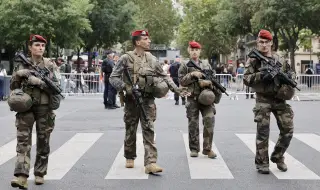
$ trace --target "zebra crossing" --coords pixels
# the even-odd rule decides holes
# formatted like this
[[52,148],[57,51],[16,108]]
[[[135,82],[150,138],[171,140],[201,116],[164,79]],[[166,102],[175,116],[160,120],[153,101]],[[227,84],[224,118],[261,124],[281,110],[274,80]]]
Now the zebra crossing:
[[[72,134],[71,138],[67,139],[55,150],[51,151],[49,159],[48,173],[45,180],[62,180],[68,173],[73,171],[72,169],[83,156],[87,154],[90,149],[94,149],[96,143],[102,140],[104,133],[85,132]],[[177,150],[180,154],[184,156],[187,161],[186,167],[189,172],[189,179],[225,179],[232,180],[236,179],[234,172],[229,166],[232,160],[226,159],[225,155],[219,151],[228,147],[220,147],[215,143],[213,143],[213,149],[218,155],[216,159],[209,159],[200,153],[198,158],[192,158],[189,156],[188,133],[178,133],[177,139],[181,139],[185,149],[181,150]],[[142,133],[137,133],[137,157],[135,161],[135,168],[131,169],[124,168],[125,160],[123,156],[124,148],[122,145],[116,155],[113,156],[113,160],[108,160],[108,162],[112,162],[111,167],[104,168],[105,172],[101,180],[112,180],[110,179],[125,180],[131,179],[134,180],[147,180],[150,176],[144,173],[143,161],[144,155],[144,151]],[[314,171],[314,168],[307,167],[303,162],[303,160],[295,158],[287,152],[285,155],[287,167],[289,168],[287,172],[282,172],[277,169],[275,164],[270,163],[270,170],[277,179],[282,180],[320,180],[320,171]],[[320,158],[320,136],[312,133],[295,133],[293,139],[308,146],[313,151],[309,154]],[[255,140],[255,134],[245,133],[233,133],[237,143],[244,145],[247,151],[251,152],[250,158],[252,163],[252,170],[255,170],[254,166]],[[1,171],[1,166],[6,164],[10,160],[14,160],[16,153],[16,138],[11,141],[1,146],[0,147],[0,173]],[[272,152],[275,143],[270,140],[269,145],[269,153]],[[35,149],[36,136],[33,133],[32,140],[33,149]],[[33,181],[33,167],[30,171],[30,175],[29,179]],[[173,157],[171,162],[180,162]],[[167,151],[161,148],[158,153]],[[200,146],[203,140],[200,134]],[[241,169],[242,165],[239,165],[237,169]],[[162,167],[166,168],[165,164],[161,164]],[[118,140],[123,142],[123,138]],[[240,154],[238,157],[245,156]],[[93,158],[92,162],[96,162]],[[161,174],[166,176],[166,173]]]

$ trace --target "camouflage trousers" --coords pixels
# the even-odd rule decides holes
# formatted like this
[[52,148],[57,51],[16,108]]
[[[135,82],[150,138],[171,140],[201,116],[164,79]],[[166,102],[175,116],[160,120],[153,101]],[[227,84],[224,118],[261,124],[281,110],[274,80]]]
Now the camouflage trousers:
[[51,132],[53,131],[55,119],[55,114],[49,109],[48,105],[33,106],[30,111],[16,114],[16,120],[15,124],[17,129],[17,145],[16,149],[17,155],[17,159],[15,165],[14,176],[19,176],[23,175],[29,178],[30,162],[30,153],[32,145],[32,131],[34,122],[36,122],[36,132],[37,136],[36,149],[36,156],[34,168],[34,176],[43,176],[47,174],[48,158],[50,151],[49,141]]
[[154,138],[154,122],[156,119],[156,106],[153,98],[144,98],[143,106],[146,112],[149,122],[144,121],[142,114],[140,110],[136,105],[134,101],[130,98],[126,97],[124,111],[125,132],[124,149],[124,157],[127,159],[134,159],[137,157],[136,152],[136,138],[137,128],[140,120],[142,130],[144,149],[145,152],[144,157],[144,164],[145,166],[151,163],[157,163],[157,149],[155,145]]
[[188,98],[187,101],[185,108],[186,106],[186,113],[188,120],[189,143],[189,147],[190,151],[194,151],[198,152],[200,151],[199,134],[199,112],[201,112],[203,120],[203,127],[204,125],[203,134],[203,151],[205,152],[209,152],[212,148],[213,136],[214,132],[215,118],[216,111],[214,105],[206,106],[198,103],[198,101],[193,99],[194,98]]
[[269,156],[268,149],[269,145],[270,121],[271,111],[275,117],[280,132],[278,140],[271,155],[271,161],[275,162],[279,161],[284,158],[283,156],[289,145],[293,135],[294,126],[293,125],[293,120],[294,114],[292,109],[290,105],[283,102],[279,103],[274,102],[268,103],[257,102],[253,110],[255,116],[253,120],[257,123],[256,146],[256,153],[255,162],[256,166],[264,166],[269,167]]

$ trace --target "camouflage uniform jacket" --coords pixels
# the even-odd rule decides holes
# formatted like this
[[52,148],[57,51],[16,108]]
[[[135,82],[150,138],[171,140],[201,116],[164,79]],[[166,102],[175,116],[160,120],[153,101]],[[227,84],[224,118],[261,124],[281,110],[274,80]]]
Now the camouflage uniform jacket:
[[[27,84],[27,78],[18,76],[16,72],[23,69],[27,69],[32,70],[32,68],[28,68],[30,67],[24,65],[21,60],[15,60],[15,64],[16,66],[14,69],[10,83],[10,89],[12,90],[20,88],[22,88],[23,91],[31,96],[35,105],[40,104],[49,104],[49,95],[53,93],[52,92],[50,88],[49,89],[47,85],[45,85],[41,87]],[[59,83],[57,75],[57,71],[55,68],[55,64],[48,59],[47,58],[43,58],[40,62],[36,63],[36,65],[42,68],[46,67],[49,71],[49,75],[48,77],[57,85],[59,85]],[[27,59],[33,64],[35,64],[30,58]]]
[[[188,65],[189,61],[186,63],[182,63],[179,69],[178,73],[179,81],[181,85],[181,86],[186,87],[188,88],[188,92],[192,93],[190,97],[194,97],[198,96],[201,92],[202,90],[199,85],[198,82],[198,80],[193,77],[192,78],[191,72],[196,71],[200,71],[193,67],[188,67]],[[199,60],[199,65],[201,69],[208,69],[212,70],[212,68],[210,64],[202,62],[203,61]],[[214,86],[214,92],[217,93],[218,93]],[[214,75],[215,75],[215,71],[213,70],[214,71]],[[219,92],[220,94],[222,93],[220,92]]]
[[[112,86],[118,91],[126,90],[126,94],[131,94],[131,85],[129,81],[125,75],[123,71],[126,66],[132,78],[133,83],[136,84],[138,80],[141,70],[147,70],[152,73],[156,77],[161,77],[167,83],[170,90],[175,92],[178,88],[172,80],[163,70],[159,62],[157,62],[155,57],[149,52],[145,52],[143,56],[138,56],[135,51],[130,51],[132,52],[128,52],[120,57],[117,63],[114,67],[109,79]],[[128,54],[134,55],[134,60],[133,57]]]
[[[273,98],[277,93],[281,86],[279,83],[279,79],[277,77],[270,83],[264,83],[261,78],[261,72],[258,70],[263,66],[260,61],[252,58],[248,59],[245,66],[245,70],[244,74],[243,81],[246,86],[252,87],[254,92],[256,92],[257,98],[257,99],[262,98]],[[292,70],[289,64],[285,63],[283,59],[279,58],[279,56],[275,54],[273,54],[271,58],[268,58],[278,61],[283,64],[282,65],[282,70],[283,72],[288,74],[288,75],[291,79],[295,79],[296,75]]]

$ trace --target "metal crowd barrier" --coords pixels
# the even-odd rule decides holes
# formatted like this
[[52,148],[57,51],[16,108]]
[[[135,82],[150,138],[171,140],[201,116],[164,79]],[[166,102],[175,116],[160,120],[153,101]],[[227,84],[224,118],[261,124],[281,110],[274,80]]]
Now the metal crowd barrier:
[[4,86],[0,87],[1,88],[3,89],[4,97],[3,97],[5,101],[9,96],[10,94],[10,82],[11,76],[5,76],[4,79],[3,85]]
[[[295,94],[293,98],[292,99],[293,101],[298,100],[296,101],[305,100],[320,100],[320,75],[309,75],[301,74],[296,77],[295,81],[297,82],[297,86],[300,90],[301,91],[295,90]],[[230,99],[234,100],[238,100],[240,95],[250,96],[256,94],[251,89],[243,84],[243,74],[238,74],[238,75],[234,77],[230,75],[228,75],[229,81],[231,81],[226,87],[230,95]],[[221,76],[225,77],[227,76],[223,74]]]
[[92,74],[88,73],[84,74],[84,73],[79,74],[73,73],[61,73],[59,79],[60,77],[60,84],[63,91],[63,95],[69,96],[90,95],[99,95],[103,94],[104,90],[104,82],[100,74],[96,74],[92,73]]
[[[61,87],[63,90],[63,95],[68,96],[79,96],[98,95],[102,95],[104,92],[104,84],[103,77],[100,76],[100,74],[89,74],[61,73],[59,77]],[[320,100],[320,75],[297,75],[296,81],[301,91],[296,90],[295,95],[292,100]],[[243,73],[236,76],[232,76],[231,74],[217,74],[216,76],[219,83],[226,88],[229,95],[228,99],[235,100],[239,100],[239,97],[244,96],[248,97],[256,94],[252,90],[243,84]],[[10,93],[10,82],[11,76],[6,76],[4,82],[4,95],[6,99]],[[173,99],[173,94],[169,92],[166,98],[169,99]],[[222,95],[225,97],[227,95]]]

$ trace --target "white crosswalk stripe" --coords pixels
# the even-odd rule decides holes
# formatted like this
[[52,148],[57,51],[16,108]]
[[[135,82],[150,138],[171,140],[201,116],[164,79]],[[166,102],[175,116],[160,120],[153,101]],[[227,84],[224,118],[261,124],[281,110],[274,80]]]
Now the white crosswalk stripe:
[[[15,157],[17,153],[16,154],[17,139],[15,139],[6,144],[1,147],[0,148],[0,166],[14,157]],[[36,135],[34,134],[32,134],[32,145],[35,145],[36,141]]]
[[[134,164],[134,168],[130,168],[130,169],[125,168],[125,164],[126,160],[123,155],[124,155],[124,146],[121,148],[117,156],[114,161],[114,162],[105,179],[148,179],[149,174],[145,174],[144,169],[144,151],[143,138],[142,134],[137,134],[136,149],[137,158],[135,159]],[[156,134],[155,137],[156,139]]]
[[320,152],[320,136],[313,134],[294,134],[294,137],[306,144],[310,146],[312,148]]
[[[213,159],[209,159],[208,157],[201,154],[199,154],[199,157],[193,158],[189,156],[190,154],[189,145],[188,134],[183,134],[183,137],[186,150],[189,167],[189,168],[191,179],[232,179],[234,178],[225,162],[224,161],[217,148],[213,142],[212,148],[217,155],[217,158]],[[201,134],[200,136],[200,144],[201,146],[203,142],[203,138]]]
[[[48,173],[46,176],[46,179],[51,180],[58,180],[63,178],[63,177],[81,157],[103,134],[104,133],[78,133],[75,135],[68,141],[57,150],[55,151],[49,156]],[[33,173],[33,169],[31,170],[30,171],[30,180],[34,179]]]
[[[281,172],[281,171],[277,169],[276,164],[270,163],[270,169],[273,174],[279,179],[320,179],[320,177],[313,172],[300,162],[287,153],[286,152],[284,156],[285,158],[285,162],[289,168],[287,172]],[[256,141],[256,135],[254,134],[236,134],[249,148],[254,154],[256,150],[255,139]],[[269,141],[269,153],[270,155],[272,151],[275,145],[276,144],[271,141]]]
[[[184,167],[185,171],[189,171],[189,179],[234,179],[239,177],[238,173],[245,168],[240,164],[233,164],[231,159],[228,159],[228,151],[223,151],[222,154],[218,151],[228,149],[228,146],[233,146],[232,143],[223,143],[219,142],[213,143],[213,149],[217,155],[217,159],[210,159],[203,155],[199,151],[199,157],[193,158],[190,157],[189,142],[187,133],[179,133],[176,139],[183,139],[175,142],[182,143],[185,148],[176,150],[180,156],[180,160],[176,159],[172,157],[171,161],[177,164],[184,163],[178,167]],[[88,154],[89,149],[101,151],[105,151],[105,149],[101,150],[101,146],[92,146],[99,141],[102,142],[106,140],[106,137],[101,138],[104,133],[77,133],[70,138],[66,137],[61,139],[63,144],[58,147],[50,154],[49,159],[48,173],[45,177],[46,180],[62,180],[68,173],[77,172],[71,168],[80,166],[81,161],[93,158],[93,163],[96,156]],[[144,173],[144,150],[142,134],[138,132],[136,145],[137,147],[137,157],[135,160],[135,167],[129,169],[125,168],[125,164],[123,139],[118,140],[122,143],[120,150],[114,149],[114,155],[110,155],[108,159],[113,158],[105,161],[111,164],[109,168],[102,168],[101,175],[101,179],[109,180],[112,179],[124,180],[131,179],[149,179],[149,175]],[[309,159],[305,164],[303,160],[299,160],[287,153],[285,155],[285,161],[288,166],[288,172],[283,172],[279,171],[274,163],[270,162],[270,170],[277,179],[282,180],[320,180],[320,171],[313,171],[317,169],[307,167],[311,164]],[[255,155],[255,140],[256,134],[235,134],[235,142],[246,146],[238,146],[242,149],[246,149],[242,155],[242,151],[237,152],[239,157],[248,157],[248,148],[252,153],[252,162]],[[315,150],[312,154],[320,152],[320,136],[312,133],[294,133],[294,137],[299,141],[295,141],[304,144]],[[16,138],[0,147],[0,166],[1,166],[16,156]],[[269,153],[272,153],[275,143],[269,140]],[[32,135],[32,145],[36,144],[36,134]],[[32,167],[29,180],[34,179]],[[158,153],[167,152],[162,147]],[[202,145],[203,140],[200,134],[200,145]],[[166,162],[161,164],[166,170]],[[85,154],[88,158],[80,160]],[[254,163],[252,164],[252,170],[255,170]],[[160,141],[156,143],[167,143],[164,141]],[[291,148],[290,151],[297,151],[293,148]],[[108,146],[107,141],[105,146]],[[170,144],[165,145],[170,147]]]

